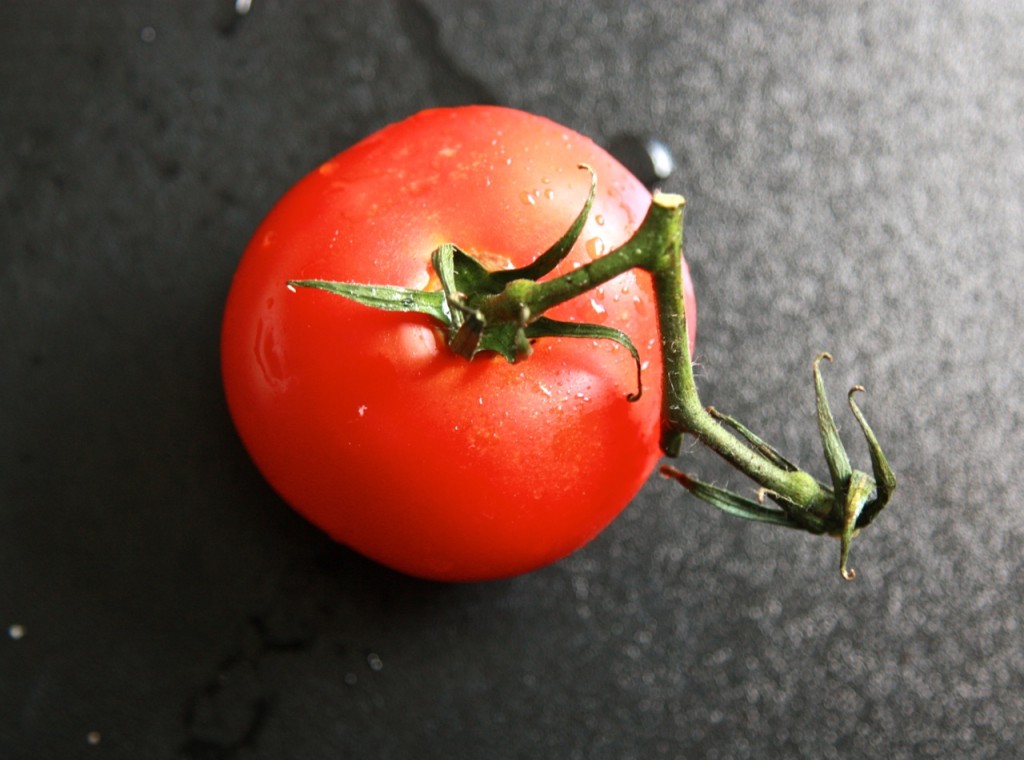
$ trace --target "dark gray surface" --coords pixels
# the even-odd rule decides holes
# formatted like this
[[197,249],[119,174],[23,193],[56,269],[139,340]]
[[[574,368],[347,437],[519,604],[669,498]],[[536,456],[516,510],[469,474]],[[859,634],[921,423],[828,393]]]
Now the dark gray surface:
[[[255,3],[248,17],[233,20],[231,3],[0,3],[0,634],[0,756],[7,758],[310,758],[1015,757],[1024,731],[1024,632],[1021,325],[1024,282],[1024,14],[1019,3],[568,3]],[[604,141],[625,131],[658,137],[671,147],[680,166],[668,188],[688,196],[688,254],[700,297],[699,369],[703,398],[743,418],[804,463],[818,461],[808,366],[820,349],[837,356],[826,377],[836,397],[853,381],[869,386],[864,405],[902,478],[896,501],[854,548],[855,583],[837,579],[835,543],[748,526],[717,515],[655,478],[614,526],[574,557],[525,577],[486,585],[442,586],[396,576],[329,542],[279,502],[248,462],[226,415],[218,379],[218,319],[231,273],[249,234],[270,206],[304,172],[375,128],[432,104],[491,100],[544,114]],[[688,453],[687,465],[724,481],[716,461]]]

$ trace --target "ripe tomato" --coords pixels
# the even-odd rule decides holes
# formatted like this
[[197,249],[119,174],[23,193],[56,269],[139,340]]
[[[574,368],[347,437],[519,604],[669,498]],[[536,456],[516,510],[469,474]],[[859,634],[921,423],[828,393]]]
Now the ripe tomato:
[[[513,364],[490,353],[468,361],[449,350],[443,332],[423,315],[377,311],[323,291],[288,289],[286,280],[309,278],[422,288],[439,288],[429,257],[440,244],[451,241],[491,268],[524,266],[561,237],[585,203],[591,178],[577,166],[585,162],[596,171],[598,190],[585,230],[553,277],[625,242],[645,215],[651,195],[630,173],[590,140],[543,118],[496,106],[428,110],[381,130],[314,170],[288,192],[263,221],[246,250],[231,285],[222,331],[222,369],[230,411],[244,444],[262,473],[287,502],[338,541],[392,568],[417,576],[446,580],[490,579],[522,573],[562,558],[591,539],[624,508],[648,477],[659,458],[660,366],[654,301],[647,275],[630,272],[549,312],[549,317],[607,324],[628,333],[642,355],[645,393],[635,404],[626,400],[636,385],[636,368],[628,351],[612,341],[559,338],[538,339],[531,357]],[[694,315],[692,291],[687,277],[687,308]]]

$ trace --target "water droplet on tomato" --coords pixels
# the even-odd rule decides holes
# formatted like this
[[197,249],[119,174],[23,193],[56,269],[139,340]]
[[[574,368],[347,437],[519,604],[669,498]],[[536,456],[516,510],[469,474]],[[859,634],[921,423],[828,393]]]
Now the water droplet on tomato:
[[604,254],[606,247],[602,238],[598,237],[593,237],[588,240],[586,244],[586,249],[592,258],[596,258]]
[[543,192],[544,196],[547,200],[553,200],[555,196],[554,190],[550,188],[546,188]]
[[607,312],[603,304],[599,303],[597,299],[591,297],[590,303],[595,313],[603,315]]
[[520,201],[526,205],[535,205],[537,200],[534,194],[530,191],[523,191],[519,197]]
[[605,224],[605,218],[603,214],[599,213],[594,216],[594,220],[597,225],[602,226]]

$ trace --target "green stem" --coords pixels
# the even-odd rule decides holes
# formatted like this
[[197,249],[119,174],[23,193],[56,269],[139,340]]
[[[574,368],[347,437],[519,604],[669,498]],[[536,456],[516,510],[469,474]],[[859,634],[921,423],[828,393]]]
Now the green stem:
[[541,282],[530,282],[524,289],[524,303],[535,316],[563,302],[576,297],[632,269],[639,268],[652,272],[665,254],[665,249],[678,244],[670,235],[677,212],[683,202],[682,196],[662,194],[659,198],[670,199],[671,203],[652,203],[644,220],[634,235],[620,247],[562,276]]
[[668,227],[662,235],[668,244],[663,247],[659,259],[650,270],[658,309],[664,371],[662,448],[669,457],[679,454],[682,435],[690,434],[767,490],[816,514],[832,502],[832,497],[807,473],[785,469],[735,436],[712,416],[700,401],[692,369],[685,304],[682,255],[684,202],[678,196],[655,196],[654,205],[665,205],[674,212],[666,218]]

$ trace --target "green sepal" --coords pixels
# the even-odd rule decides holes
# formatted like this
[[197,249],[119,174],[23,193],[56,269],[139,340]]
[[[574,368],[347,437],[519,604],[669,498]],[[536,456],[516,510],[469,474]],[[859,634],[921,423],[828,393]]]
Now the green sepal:
[[820,369],[821,359],[833,360],[829,353],[821,353],[814,359],[813,368],[818,424],[826,461],[830,473],[835,495],[843,495],[847,492],[852,471],[848,456],[839,435],[826,395]]
[[288,287],[317,289],[341,296],[363,305],[387,311],[423,313],[445,324],[450,324],[450,319],[445,306],[445,295],[438,291],[423,291],[394,286],[370,285],[313,279],[315,280],[293,280],[287,282]]
[[852,568],[848,568],[848,559],[850,547],[853,539],[859,531],[857,524],[859,518],[870,495],[876,486],[873,480],[865,473],[858,471],[854,471],[851,477],[844,507],[843,523],[840,535],[841,546],[840,565],[840,574],[846,580],[854,580],[856,573]]
[[747,520],[818,533],[825,532],[824,523],[812,515],[803,512],[798,519],[791,513],[767,507],[755,501],[726,490],[694,479],[673,467],[665,465],[661,469],[661,474],[677,481],[696,497],[727,514]]
[[473,355],[483,351],[492,351],[498,353],[510,363],[514,363],[521,358],[524,358],[530,354],[531,350],[529,343],[525,336],[524,328],[519,324],[505,322],[492,325],[486,325],[480,332],[476,348]]
[[581,211],[565,234],[552,246],[527,266],[510,270],[501,270],[490,273],[494,282],[502,286],[517,279],[536,281],[553,270],[569,253],[581,234],[591,210],[596,190],[596,173],[589,165],[580,164],[578,168],[589,171],[591,180],[588,196]]
[[475,296],[482,295],[494,295],[500,293],[503,286],[492,282],[492,274],[475,258],[452,243],[444,243],[432,253],[432,264],[442,284],[442,287],[450,299],[454,293],[464,297],[468,294]]
[[638,401],[643,392],[641,373],[642,365],[639,353],[629,337],[623,332],[617,329],[596,324],[561,321],[541,316],[525,327],[525,336],[530,340],[543,337],[564,337],[609,340],[614,341],[629,351],[635,363],[637,386],[636,392],[627,395],[628,401]]
[[857,522],[857,528],[866,527],[888,503],[896,487],[896,478],[874,433],[854,399],[854,395],[858,392],[863,392],[864,388],[858,385],[850,389],[848,396],[848,402],[852,412],[861,428],[864,435],[867,440],[876,489],[876,497],[866,505]]

